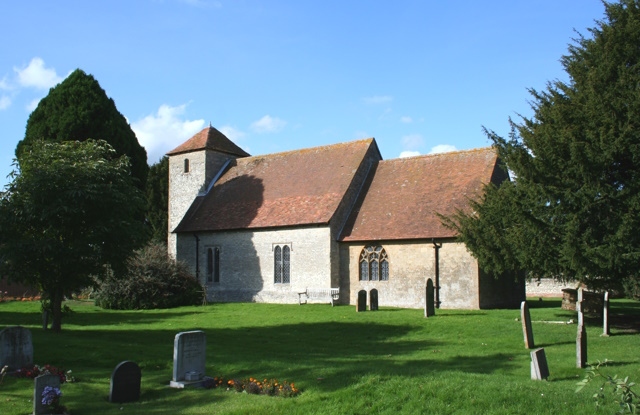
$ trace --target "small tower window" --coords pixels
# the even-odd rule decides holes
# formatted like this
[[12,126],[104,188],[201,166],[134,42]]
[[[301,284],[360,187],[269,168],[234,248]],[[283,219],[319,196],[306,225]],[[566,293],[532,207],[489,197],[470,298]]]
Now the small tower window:
[[190,166],[189,159],[185,158],[184,161],[184,173],[189,173],[190,170]]

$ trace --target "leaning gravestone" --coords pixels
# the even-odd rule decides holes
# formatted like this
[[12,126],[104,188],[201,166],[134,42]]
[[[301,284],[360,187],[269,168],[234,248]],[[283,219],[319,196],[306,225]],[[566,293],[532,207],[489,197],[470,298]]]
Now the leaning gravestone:
[[365,290],[361,290],[358,292],[357,303],[357,312],[362,312],[366,311],[366,300],[367,294]]
[[6,328],[0,331],[0,368],[7,366],[10,371],[33,365],[33,348],[31,332],[27,329],[20,326],[16,326]]
[[370,294],[369,299],[370,297],[369,306],[369,310],[372,311],[377,311],[378,309],[378,290],[373,288],[370,292]]
[[204,382],[206,342],[206,336],[204,331],[198,330],[197,331],[181,332],[176,335],[174,341],[173,366],[173,378],[169,386],[176,388],[183,388],[187,386],[199,386]]
[[54,388],[60,388],[60,379],[58,375],[52,375],[42,375],[35,378],[34,381],[33,414],[36,415],[52,414],[50,408],[42,403],[42,396],[44,389],[48,386]]
[[587,358],[587,334],[584,323],[584,291],[581,287],[578,292],[578,299],[576,304],[576,308],[578,312],[578,323],[576,345],[576,360],[577,368],[583,368],[586,366]]
[[529,309],[525,300],[521,304],[521,316],[523,331],[525,347],[528,349],[532,349],[534,346],[534,340],[532,331],[531,320]]
[[435,307],[434,290],[434,286],[433,282],[430,277],[427,281],[426,288],[425,311],[425,317],[427,318],[435,315]]
[[545,353],[543,348],[539,348],[531,352],[531,379],[536,380],[540,380],[547,379],[549,375],[549,371],[548,367]]
[[125,403],[138,401],[140,397],[141,383],[141,371],[139,366],[135,363],[131,361],[123,361],[117,365],[112,373],[110,387],[109,402],[116,403]]

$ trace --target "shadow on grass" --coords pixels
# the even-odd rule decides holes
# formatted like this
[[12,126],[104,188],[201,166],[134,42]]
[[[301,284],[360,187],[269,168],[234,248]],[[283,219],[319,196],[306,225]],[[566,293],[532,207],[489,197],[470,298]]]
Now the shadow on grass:
[[560,299],[544,299],[543,301],[535,300],[528,299],[527,304],[528,305],[530,309],[543,308],[556,308],[560,309],[562,304],[562,300]]

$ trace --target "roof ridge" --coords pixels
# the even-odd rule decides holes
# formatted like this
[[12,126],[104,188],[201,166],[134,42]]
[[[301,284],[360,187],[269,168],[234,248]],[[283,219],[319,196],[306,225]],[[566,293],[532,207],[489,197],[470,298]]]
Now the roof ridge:
[[374,141],[373,137],[369,138],[357,140],[347,142],[343,142],[331,144],[293,150],[288,150],[279,152],[245,157],[237,161],[244,160],[248,162],[252,160],[269,157],[273,157],[282,156],[295,153],[306,153],[319,150],[328,150],[332,148],[340,147],[349,145],[353,145],[359,143],[370,143]]
[[485,147],[481,147],[469,149],[451,151],[438,153],[422,154],[414,156],[406,157],[399,157],[385,160],[381,160],[381,162],[390,162],[400,160],[412,160],[424,158],[431,158],[447,156],[459,155],[463,153],[476,153],[492,151],[495,152],[493,146],[489,146]]

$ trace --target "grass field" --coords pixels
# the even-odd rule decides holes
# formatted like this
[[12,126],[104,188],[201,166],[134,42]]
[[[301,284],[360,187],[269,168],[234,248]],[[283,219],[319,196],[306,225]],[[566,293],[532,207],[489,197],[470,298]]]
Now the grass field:
[[[617,408],[612,400],[598,412],[591,397],[599,387],[595,383],[575,394],[576,382],[583,378],[584,370],[576,368],[575,342],[577,326],[542,322],[576,320],[576,313],[560,310],[560,300],[532,301],[531,306],[535,346],[545,348],[551,375],[548,381],[531,381],[529,352],[524,346],[519,310],[492,310],[470,311],[437,310],[435,318],[424,319],[422,310],[384,308],[376,312],[356,313],[354,306],[242,304],[224,304],[151,311],[105,311],[90,303],[68,302],[74,312],[63,320],[63,333],[57,334],[41,330],[40,303],[14,302],[0,303],[0,326],[21,325],[32,329],[35,364],[49,364],[71,370],[79,382],[63,384],[63,403],[71,414],[369,414],[374,413],[395,414],[574,414],[613,413]],[[244,394],[220,389],[175,390],[167,386],[172,375],[173,340],[176,332],[201,329],[207,333],[207,376],[275,378],[292,382],[303,392],[295,399]],[[597,319],[587,321],[589,362],[607,359],[615,361],[603,371],[640,381],[640,334],[628,329],[629,321],[640,321],[640,303],[618,299],[612,303],[613,336],[601,338],[602,328]],[[135,360],[142,369],[141,401],[128,404],[108,403],[110,375],[116,365],[123,360]],[[33,380],[7,377],[0,389],[0,415],[32,413]],[[628,316],[624,321],[618,316],[622,312]]]

